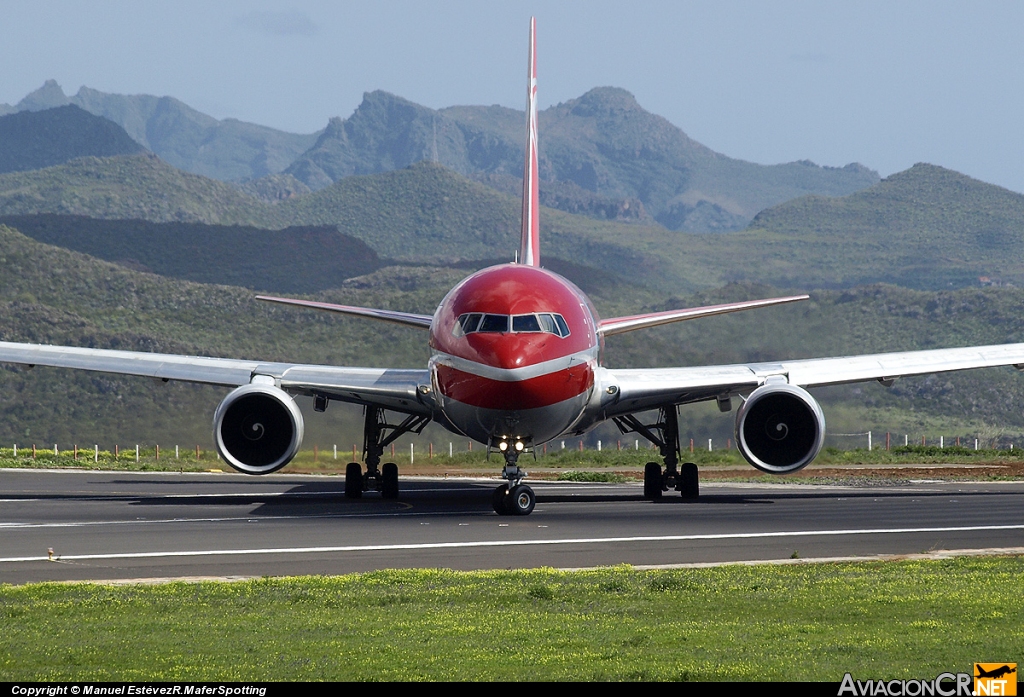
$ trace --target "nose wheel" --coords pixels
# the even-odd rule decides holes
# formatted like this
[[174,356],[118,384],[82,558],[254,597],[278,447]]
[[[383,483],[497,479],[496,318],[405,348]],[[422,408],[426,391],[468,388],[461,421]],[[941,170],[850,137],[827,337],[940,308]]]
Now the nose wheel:
[[495,512],[501,515],[517,515],[522,516],[529,515],[534,510],[536,502],[535,494],[531,487],[523,484],[513,486],[503,485],[496,488],[492,495],[492,504]]

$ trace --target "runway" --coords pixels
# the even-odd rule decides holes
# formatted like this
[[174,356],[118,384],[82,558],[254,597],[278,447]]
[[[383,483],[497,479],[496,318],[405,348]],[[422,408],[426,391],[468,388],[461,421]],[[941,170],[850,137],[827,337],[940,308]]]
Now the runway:
[[623,563],[650,565],[817,558],[919,553],[939,549],[969,549],[1024,546],[1024,482],[917,482],[901,486],[855,487],[703,483],[700,501],[687,502],[669,493],[659,504],[642,500],[640,485],[533,482],[538,501],[534,514],[524,518],[496,516],[489,501],[497,480],[403,479],[399,501],[386,501],[371,493],[358,500],[345,499],[341,477],[274,475],[259,478],[233,474],[109,473],[73,471],[0,470],[0,582],[16,584],[52,580],[105,580],[192,577],[246,577],[344,573],[385,568],[441,567],[458,569],[577,568]]

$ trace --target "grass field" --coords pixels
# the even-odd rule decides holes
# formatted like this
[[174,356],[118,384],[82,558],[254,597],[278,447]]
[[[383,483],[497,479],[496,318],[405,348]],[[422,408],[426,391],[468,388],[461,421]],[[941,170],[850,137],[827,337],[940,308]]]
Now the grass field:
[[[695,462],[701,469],[701,477],[723,480],[786,482],[818,481],[822,478],[880,476],[992,479],[1012,479],[1024,477],[1024,450],[973,449],[961,447],[901,446],[887,451],[881,448],[844,450],[826,447],[811,466],[791,475],[765,475],[748,465],[736,449],[711,451],[700,449],[682,453],[682,460]],[[234,471],[213,452],[181,451],[176,459],[173,449],[162,449],[158,458],[155,448],[140,450],[138,462],[134,449],[122,450],[116,455],[108,451],[82,450],[76,458],[73,450],[60,451],[20,448],[15,456],[13,448],[0,448],[0,468],[73,468],[136,471]],[[535,459],[528,456],[521,461],[533,479],[556,479],[576,481],[614,481],[641,480],[645,462],[660,460],[655,450],[569,450],[552,451]],[[418,453],[410,464],[409,452],[400,449],[384,458],[398,464],[405,475],[498,476],[500,466],[497,454],[487,460],[484,451],[457,452],[453,455]],[[336,460],[332,450],[304,450],[281,472],[289,473],[343,474],[352,451],[339,451]]]
[[550,570],[494,572],[386,571],[330,578],[263,579],[243,582],[113,586],[74,584],[0,586],[0,680],[700,680],[792,680],[839,681],[847,670],[857,678],[933,678],[942,671],[968,672],[973,661],[1019,661],[1024,640],[1024,596],[1019,592],[1024,558],[1006,557],[936,561],[742,566],[641,572],[627,567],[571,573]]

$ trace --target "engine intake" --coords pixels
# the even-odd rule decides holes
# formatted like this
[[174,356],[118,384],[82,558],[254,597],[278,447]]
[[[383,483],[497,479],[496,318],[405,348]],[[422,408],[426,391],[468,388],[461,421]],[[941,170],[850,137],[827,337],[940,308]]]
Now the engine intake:
[[813,461],[822,448],[825,430],[825,420],[820,407],[810,394],[798,387],[786,384],[760,386],[754,391],[739,409],[736,419],[736,437],[739,450],[751,465],[768,473],[779,474],[797,471]]
[[214,435],[218,452],[235,469],[248,474],[267,474],[281,469],[295,456],[301,444],[304,426],[301,413],[293,398],[281,389],[271,385],[250,384],[234,389],[219,405],[214,416]]

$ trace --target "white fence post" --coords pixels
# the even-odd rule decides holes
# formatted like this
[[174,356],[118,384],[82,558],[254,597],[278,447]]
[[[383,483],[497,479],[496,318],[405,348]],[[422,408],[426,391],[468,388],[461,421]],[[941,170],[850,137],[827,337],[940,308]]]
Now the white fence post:
[[871,431],[867,431],[868,441],[868,447],[869,453],[872,449],[872,435]]
[[410,443],[410,464],[413,464],[414,460],[414,443]]

